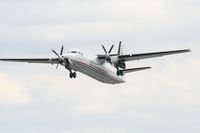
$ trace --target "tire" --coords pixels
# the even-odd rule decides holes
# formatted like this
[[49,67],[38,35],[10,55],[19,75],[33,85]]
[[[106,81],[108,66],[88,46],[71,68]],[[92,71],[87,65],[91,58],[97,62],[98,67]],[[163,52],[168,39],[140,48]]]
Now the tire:
[[118,70],[117,72],[117,76],[120,76],[120,72]]
[[70,73],[69,77],[70,75],[70,78],[73,78],[73,73]]
[[74,71],[73,76],[75,79],[77,75]]

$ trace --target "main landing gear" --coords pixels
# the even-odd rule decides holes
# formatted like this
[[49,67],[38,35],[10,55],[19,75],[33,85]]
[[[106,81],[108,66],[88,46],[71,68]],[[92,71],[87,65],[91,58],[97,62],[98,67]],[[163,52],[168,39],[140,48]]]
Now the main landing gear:
[[117,70],[117,75],[119,76],[123,76],[124,74],[124,72],[119,70]]

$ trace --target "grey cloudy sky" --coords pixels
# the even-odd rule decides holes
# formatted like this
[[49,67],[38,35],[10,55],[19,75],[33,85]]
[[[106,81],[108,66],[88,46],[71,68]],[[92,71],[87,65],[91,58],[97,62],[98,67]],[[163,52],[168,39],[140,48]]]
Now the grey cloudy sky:
[[79,48],[91,54],[102,53],[101,44],[105,44],[108,48],[113,43],[117,44],[119,40],[123,40],[126,53],[134,53],[165,50],[188,48],[192,48],[192,53],[134,62],[128,64],[129,67],[146,66],[153,66],[152,70],[138,72],[127,75],[127,83],[113,86],[100,83],[86,76],[79,73],[77,80],[69,80],[68,73],[63,67],[55,71],[55,66],[34,64],[0,63],[0,132],[7,133],[106,133],[114,132],[117,133],[180,133],[199,133],[200,129],[199,125],[200,121],[200,87],[199,83],[200,75],[200,53],[199,55],[200,43],[200,1],[198,0],[84,0],[59,0],[55,1],[49,0],[0,0],[0,57],[55,57],[51,49],[59,50],[62,44],[65,46],[65,50],[72,48]]

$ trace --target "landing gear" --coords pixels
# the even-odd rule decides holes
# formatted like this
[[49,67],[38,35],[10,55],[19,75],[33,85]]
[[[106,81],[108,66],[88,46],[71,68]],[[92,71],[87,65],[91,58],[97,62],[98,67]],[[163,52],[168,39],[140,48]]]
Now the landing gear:
[[117,75],[119,76],[123,76],[124,74],[124,72],[119,70],[117,70]]
[[76,72],[72,72],[74,73],[70,72],[70,76],[69,74],[70,78],[76,78],[77,75]]
[[117,74],[117,76],[120,76],[120,71],[118,69]]
[[65,65],[65,67],[68,71],[69,69],[70,74],[69,75],[70,78],[76,78],[77,76],[76,72],[72,72],[72,69],[68,66],[70,65]]

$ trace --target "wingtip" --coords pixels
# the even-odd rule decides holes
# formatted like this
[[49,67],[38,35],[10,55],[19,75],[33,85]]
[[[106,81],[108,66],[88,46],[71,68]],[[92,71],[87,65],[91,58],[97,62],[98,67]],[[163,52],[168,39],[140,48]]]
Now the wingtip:
[[187,49],[187,52],[192,52],[192,50],[191,49]]
[[147,69],[152,69],[152,67],[147,67]]
[[151,69],[153,67],[144,67],[144,69]]

